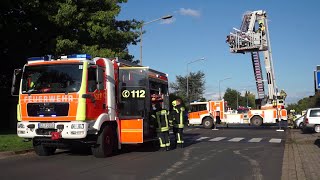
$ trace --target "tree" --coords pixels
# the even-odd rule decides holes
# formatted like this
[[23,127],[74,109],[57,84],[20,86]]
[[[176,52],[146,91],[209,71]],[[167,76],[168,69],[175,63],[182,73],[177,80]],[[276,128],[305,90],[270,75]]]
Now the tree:
[[125,0],[93,0],[89,1],[57,0],[53,1],[45,0],[41,1],[37,0],[16,0],[12,1],[4,0],[0,2],[0,36],[1,40],[0,45],[0,57],[7,62],[11,62],[6,66],[1,66],[1,79],[2,85],[11,83],[12,70],[23,65],[28,57],[37,56],[41,56],[49,54],[53,55],[57,55],[79,53],[87,53],[93,56],[110,57],[119,57],[131,61],[135,58],[128,52],[127,46],[131,44],[137,44],[139,36],[139,27],[142,23],[134,19],[130,20],[118,20],[116,19],[121,9],[119,4],[128,2]]
[[320,94],[319,92],[314,95],[315,96],[306,97],[301,99],[296,103],[288,104],[286,108],[288,112],[289,111],[292,109],[296,110],[295,111],[295,112],[300,113],[304,110],[315,107],[320,107]]
[[223,97],[224,100],[227,101],[228,105],[231,109],[237,109],[237,95],[239,99],[240,96],[240,93],[237,91],[233,89],[229,88],[227,88],[225,93]]
[[241,93],[234,89],[228,88],[227,88],[225,93],[223,97],[225,101],[229,102],[228,103],[228,106],[233,109],[237,109],[238,107],[236,106],[251,107],[255,107],[255,95],[249,91],[246,91],[244,96],[241,96]]
[[205,74],[201,71],[199,71],[195,73],[191,72],[190,71],[189,76],[176,76],[176,82],[174,82],[170,83],[170,88],[173,94],[180,97],[186,102],[188,102],[187,93],[187,79],[188,77],[189,102],[194,101],[205,100],[205,98],[203,97],[205,89],[204,84],[205,86]]

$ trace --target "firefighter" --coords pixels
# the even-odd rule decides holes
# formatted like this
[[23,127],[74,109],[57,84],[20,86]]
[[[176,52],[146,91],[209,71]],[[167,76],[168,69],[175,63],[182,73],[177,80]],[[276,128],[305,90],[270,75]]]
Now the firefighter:
[[170,143],[169,128],[169,124],[168,117],[169,113],[166,109],[162,109],[159,100],[156,100],[152,101],[152,107],[153,109],[151,117],[155,120],[156,129],[159,140],[160,146],[160,150],[163,151],[169,151],[170,149]]
[[262,20],[260,20],[259,23],[259,27],[258,32],[262,33],[263,37],[265,34],[265,28],[264,24]]
[[177,99],[172,102],[173,109],[171,115],[173,119],[173,131],[175,135],[175,139],[176,143],[175,145],[180,148],[183,148],[184,141],[183,138],[183,133],[185,114],[185,108],[181,105],[182,101],[181,99]]

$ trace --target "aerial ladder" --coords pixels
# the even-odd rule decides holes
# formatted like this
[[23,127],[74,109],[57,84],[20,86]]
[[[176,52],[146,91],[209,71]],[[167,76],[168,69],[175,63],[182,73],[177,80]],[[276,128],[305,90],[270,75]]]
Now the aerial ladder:
[[[262,109],[272,107],[279,106],[283,107],[284,103],[284,100],[286,96],[285,92],[279,93],[276,84],[273,65],[272,60],[272,53],[269,34],[268,25],[267,15],[266,11],[260,10],[256,11],[246,12],[243,16],[242,25],[241,23],[240,29],[233,28],[233,32],[228,35],[226,41],[229,45],[231,53],[250,53],[253,67],[256,84],[258,99],[256,99],[256,104],[258,109]],[[263,78],[262,66],[260,60],[260,52],[263,54],[266,74],[266,81]],[[268,95],[265,95],[265,82],[267,83],[268,91]]]

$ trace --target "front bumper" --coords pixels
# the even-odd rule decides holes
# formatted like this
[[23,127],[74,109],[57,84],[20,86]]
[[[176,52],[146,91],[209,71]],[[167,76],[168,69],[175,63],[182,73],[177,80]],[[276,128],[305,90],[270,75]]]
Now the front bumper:
[[72,122],[48,122],[49,123],[47,127],[40,127],[44,124],[42,123],[48,123],[46,122],[18,122],[17,125],[17,135],[20,137],[25,138],[46,137],[51,137],[51,133],[54,132],[58,132],[61,134],[61,138],[66,139],[78,139],[85,138],[87,135],[90,129],[92,129],[92,123],[84,122],[80,122],[74,121]]

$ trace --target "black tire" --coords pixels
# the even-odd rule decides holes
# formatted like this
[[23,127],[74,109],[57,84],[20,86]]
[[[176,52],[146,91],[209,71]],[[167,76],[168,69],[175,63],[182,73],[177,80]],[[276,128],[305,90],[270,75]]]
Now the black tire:
[[302,129],[303,127],[303,122],[300,123],[298,128]]
[[254,116],[251,120],[251,124],[252,126],[256,126],[257,127],[262,125],[262,118],[258,116]]
[[208,129],[212,129],[213,125],[214,127],[213,120],[213,119],[209,117],[206,117],[204,118],[202,123],[204,128]]
[[97,158],[104,158],[112,155],[114,149],[115,139],[115,133],[112,127],[108,125],[101,129],[97,139],[97,144],[93,147],[92,148],[92,154]]
[[308,129],[304,127],[301,129],[301,130],[303,134],[305,134],[309,133],[309,129]]
[[35,153],[39,156],[49,156],[54,154],[56,150],[56,147],[49,147],[42,144],[40,143],[42,142],[33,141],[33,146]]

